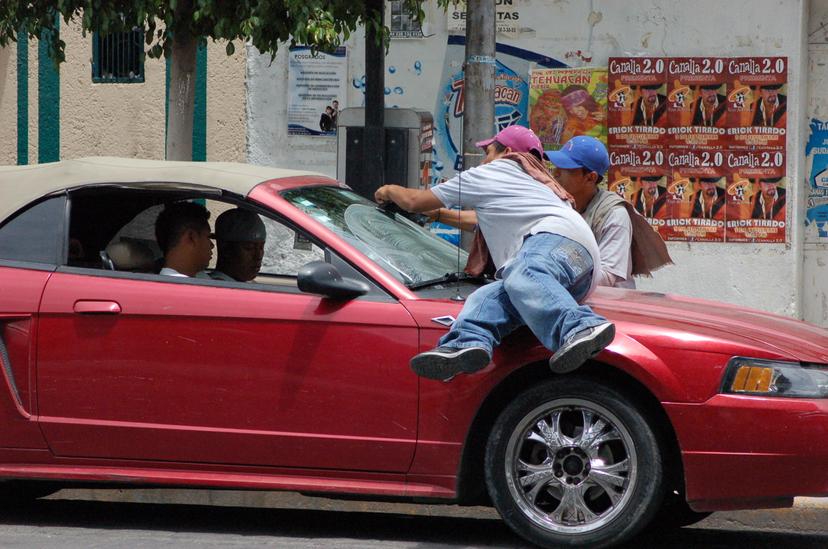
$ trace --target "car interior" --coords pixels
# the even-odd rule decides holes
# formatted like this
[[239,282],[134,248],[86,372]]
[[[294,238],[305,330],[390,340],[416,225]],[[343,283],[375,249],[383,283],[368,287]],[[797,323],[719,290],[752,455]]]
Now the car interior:
[[[214,230],[215,219],[225,210],[237,207],[255,209],[238,197],[187,189],[169,191],[116,187],[86,187],[69,193],[69,240],[67,244],[67,267],[140,274],[158,274],[163,265],[163,255],[155,239],[155,220],[167,203],[183,200],[194,200],[204,205],[210,212],[210,229]],[[253,283],[295,287],[298,270],[302,265],[317,260],[329,261],[331,255],[307,235],[297,230],[284,221],[264,214],[264,210],[254,210],[266,225],[267,237],[261,271]],[[216,280],[215,284],[234,284]],[[215,266],[216,252],[210,268]]]

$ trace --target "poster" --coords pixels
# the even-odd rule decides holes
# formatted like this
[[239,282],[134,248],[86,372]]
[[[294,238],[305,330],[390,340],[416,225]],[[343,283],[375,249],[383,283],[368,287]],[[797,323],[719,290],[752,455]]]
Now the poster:
[[424,38],[421,24],[405,9],[403,0],[389,0],[386,4],[387,13],[386,17],[389,22],[390,38],[395,39],[399,39]]
[[[464,106],[464,78],[463,65],[465,57],[465,36],[449,35],[440,87],[434,111],[434,146],[431,165],[431,180],[433,185],[453,177],[462,167],[461,149]],[[529,73],[532,66],[551,68],[564,67],[563,63],[552,58],[512,46],[496,43],[495,126],[492,130],[492,136],[503,128],[516,124],[528,127]],[[456,245],[460,241],[459,230],[441,223],[431,223],[431,231]]]
[[828,122],[813,118],[810,122],[810,134],[806,149],[807,164],[809,168],[808,172],[808,182],[806,202],[805,243],[828,243]]
[[728,132],[731,137],[731,147],[746,149],[760,148],[778,150],[785,150],[787,110],[787,57],[741,57],[727,59],[728,82]]
[[602,68],[564,68],[533,70],[530,75],[529,106],[530,127],[538,136],[542,142],[545,150],[557,150],[572,137],[579,135],[588,135],[606,142],[607,70]]
[[666,142],[667,123],[666,68],[665,59],[652,57],[610,57],[608,68],[608,144],[612,146],[630,146],[645,147],[664,146]]
[[721,151],[699,151],[692,149],[670,150],[666,153],[667,187],[667,220],[662,234],[666,240],[723,242],[725,234],[725,196],[726,174],[725,153]]
[[[453,177],[462,164],[460,145],[462,141],[462,132],[464,105],[464,81],[463,64],[465,57],[465,38],[461,36],[449,36],[442,77],[434,113],[435,148],[432,175],[434,182]],[[496,47],[497,55],[495,81],[495,126],[492,130],[492,135],[503,128],[516,124],[528,126],[529,83],[528,76],[532,65],[551,68],[563,67],[562,63],[554,59],[526,50],[498,43]]]
[[346,97],[347,71],[346,47],[338,47],[334,53],[319,52],[314,55],[309,47],[290,47],[289,54],[288,103],[288,135],[335,136],[338,111],[345,107],[339,103]]
[[625,147],[614,147],[609,150],[610,160],[610,168],[607,178],[607,190],[617,193],[633,205],[637,211],[643,215],[654,229],[666,239],[667,195],[667,181],[664,151],[660,149],[640,149]]
[[[496,33],[514,37],[520,32],[520,18],[521,14],[520,5],[521,0],[495,0]],[[447,29],[449,33],[460,33],[465,34],[466,24],[466,0],[453,0],[448,4],[447,15]]]
[[743,150],[735,149],[725,152],[725,159],[728,170],[726,193],[726,241],[731,242],[769,242],[784,243],[786,232],[786,164],[784,151],[752,150]]
[[680,57],[665,59],[667,67],[667,92],[668,144],[672,148],[723,149],[729,144],[727,132],[727,88],[728,74],[726,68],[727,59],[711,57]]

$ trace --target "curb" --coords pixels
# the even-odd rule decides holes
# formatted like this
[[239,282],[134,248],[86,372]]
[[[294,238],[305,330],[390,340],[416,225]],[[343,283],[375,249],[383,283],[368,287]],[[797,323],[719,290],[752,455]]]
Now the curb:
[[[137,489],[65,489],[49,497],[50,499],[102,501],[133,503],[159,503],[246,507],[314,509],[346,511],[347,510],[369,512],[391,512],[432,516],[436,515],[472,517],[489,519],[499,517],[494,509],[487,507],[461,507],[454,505],[437,505],[364,501],[350,501],[319,497],[305,496],[295,492],[221,490],[189,489]],[[798,510],[828,510],[828,497],[797,497],[794,501],[793,509],[787,509],[788,512]]]

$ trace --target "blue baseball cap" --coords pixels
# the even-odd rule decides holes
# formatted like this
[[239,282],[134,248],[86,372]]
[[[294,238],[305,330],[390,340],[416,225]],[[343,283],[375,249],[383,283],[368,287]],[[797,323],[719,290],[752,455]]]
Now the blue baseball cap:
[[587,136],[577,136],[572,138],[563,145],[559,151],[545,151],[544,156],[556,166],[563,169],[585,168],[602,176],[608,170],[610,163],[606,147],[597,139]]

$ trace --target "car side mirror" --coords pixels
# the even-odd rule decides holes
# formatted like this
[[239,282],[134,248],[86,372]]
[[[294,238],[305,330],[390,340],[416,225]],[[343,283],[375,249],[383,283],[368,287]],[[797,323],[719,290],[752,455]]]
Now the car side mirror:
[[304,265],[299,269],[297,277],[297,285],[300,291],[308,293],[317,294],[334,299],[350,299],[368,293],[370,289],[369,285],[361,281],[342,277],[337,268],[332,264],[322,261],[314,261]]

